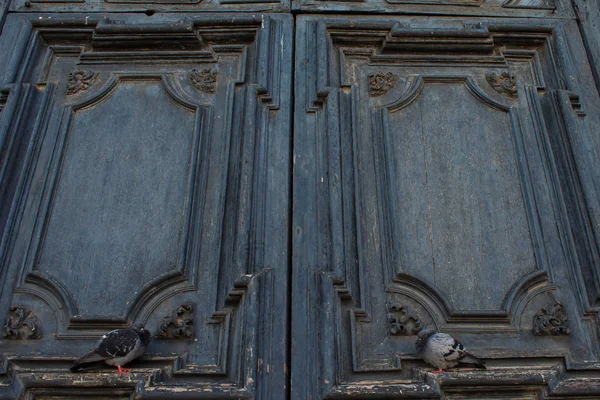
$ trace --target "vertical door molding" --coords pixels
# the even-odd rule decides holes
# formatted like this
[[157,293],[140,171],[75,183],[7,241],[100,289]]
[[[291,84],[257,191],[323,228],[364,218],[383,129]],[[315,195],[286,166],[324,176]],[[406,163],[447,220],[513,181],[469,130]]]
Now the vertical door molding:
[[[290,202],[290,87],[292,19],[285,15],[157,15],[151,19],[138,15],[73,15],[49,18],[31,14],[8,17],[6,31],[18,37],[11,62],[2,70],[7,94],[0,130],[4,148],[15,153],[4,160],[2,187],[8,194],[2,201],[4,236],[0,246],[2,281],[0,318],[7,315],[10,304],[21,304],[36,314],[45,334],[37,341],[4,343],[1,353],[9,368],[2,372],[7,396],[55,395],[74,399],[93,389],[99,396],[128,396],[177,398],[226,396],[267,399],[286,397],[289,216]],[[135,374],[125,385],[118,376],[96,380],[90,387],[65,389],[60,382],[75,378],[67,367],[106,331],[140,322],[158,336],[165,317],[183,304],[193,304],[187,317],[194,325],[193,334],[152,341],[145,356],[134,365]],[[199,91],[201,76],[191,81],[190,71],[212,71]],[[48,377],[41,386],[32,377],[41,374]]]
[[[294,233],[292,330],[296,343],[292,355],[292,398],[347,398],[389,395],[400,398],[435,398],[471,385],[475,378],[482,391],[496,391],[503,374],[499,362],[533,363],[560,382],[586,380],[576,369],[596,369],[599,355],[595,347],[598,245],[593,230],[595,205],[584,194],[593,183],[577,169],[579,163],[592,161],[583,154],[584,142],[576,150],[569,142],[599,121],[585,110],[597,108],[600,100],[581,83],[592,79],[577,41],[574,21],[447,18],[420,20],[409,17],[361,17],[348,22],[338,17],[302,16],[297,29],[294,191]],[[399,305],[419,317],[420,325],[457,335],[488,362],[488,372],[455,373],[458,381],[440,379],[433,386],[414,350],[415,334],[390,334],[389,305]],[[542,307],[560,302],[569,316],[568,334],[535,340],[531,330],[534,317]],[[525,366],[505,381],[510,385],[527,381],[529,371]],[[528,395],[544,390],[567,393],[538,381]],[[562,361],[547,360],[549,345]],[[600,166],[590,164],[590,175]]]

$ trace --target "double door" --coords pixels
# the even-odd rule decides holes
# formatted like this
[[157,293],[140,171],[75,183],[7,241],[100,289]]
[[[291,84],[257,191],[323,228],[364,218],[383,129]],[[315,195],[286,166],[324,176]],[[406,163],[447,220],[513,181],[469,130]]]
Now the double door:
[[[0,397],[32,399],[130,398],[383,399],[518,399],[593,398],[600,396],[600,350],[598,344],[600,197],[600,102],[596,83],[594,31],[571,1],[550,0],[414,0],[346,2],[192,2],[90,1],[65,3],[16,0],[6,6],[0,42],[0,233],[0,316],[4,322],[0,351]],[[125,378],[103,371],[73,375],[67,367],[106,331],[142,322],[155,335],[145,355],[133,364],[133,373]],[[413,352],[417,333],[427,327],[451,333],[487,362],[488,370],[455,371],[438,376]],[[580,3],[590,21],[594,21],[594,7]]]

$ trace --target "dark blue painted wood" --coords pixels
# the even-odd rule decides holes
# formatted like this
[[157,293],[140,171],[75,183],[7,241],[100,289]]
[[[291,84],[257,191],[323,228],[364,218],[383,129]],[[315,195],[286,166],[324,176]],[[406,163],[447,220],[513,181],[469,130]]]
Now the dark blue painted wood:
[[[292,399],[445,398],[476,384],[481,392],[468,398],[537,396],[539,390],[548,391],[540,398],[581,393],[598,395],[600,389],[571,367],[592,372],[598,365],[597,348],[586,313],[596,309],[599,293],[596,206],[598,160],[593,151],[598,123],[599,100],[593,82],[575,20],[463,19],[364,16],[351,18],[312,15],[299,17],[297,32],[296,73],[294,144],[294,221],[292,320]],[[487,362],[487,371],[452,372],[435,377],[415,353],[416,332],[426,327],[450,333]],[[533,362],[561,384],[547,386],[529,366]],[[552,372],[556,361],[548,361],[549,353],[571,366],[563,372]],[[554,317],[556,336],[543,324]],[[513,390],[514,385],[532,385],[535,389]],[[514,365],[510,378],[503,367]]]
[[[594,398],[600,396],[598,345],[600,171],[600,103],[594,82],[597,14],[594,5],[576,0],[491,0],[240,1],[70,1],[0,1],[0,322],[5,322],[0,345],[0,398],[234,398],[281,399],[482,398],[521,399]],[[119,378],[107,370],[74,376],[67,368],[105,331],[142,322],[156,335],[144,357],[133,364],[133,376]],[[488,371],[455,371],[435,376],[413,350],[417,331],[432,327],[456,336],[487,363]]]
[[[288,387],[288,285],[289,255],[291,62],[292,18],[288,15],[158,15],[15,15],[8,17],[3,36],[15,39],[1,44],[9,57],[3,60],[2,71],[5,99],[0,128],[2,143],[2,223],[0,317],[6,322],[0,346],[4,357],[1,396],[78,398],[95,393],[100,398],[131,396],[138,398],[286,398]],[[133,364],[133,377],[69,373],[68,368],[103,332],[141,322],[156,336],[145,355]],[[85,378],[95,383],[85,389],[61,383]]]

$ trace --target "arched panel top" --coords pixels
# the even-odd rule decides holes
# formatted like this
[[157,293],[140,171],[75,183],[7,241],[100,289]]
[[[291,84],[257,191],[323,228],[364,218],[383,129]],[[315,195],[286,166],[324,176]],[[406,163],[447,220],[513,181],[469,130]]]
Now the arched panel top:
[[[100,88],[94,91],[93,87],[83,95],[82,94],[80,99],[76,99],[71,105],[72,109],[75,111],[83,109],[87,107],[93,106],[105,100],[112,94],[119,83],[120,79],[118,75],[111,75]],[[69,94],[67,91],[67,97]]]
[[418,98],[425,84],[425,79],[421,75],[417,76],[409,77],[409,81],[413,80],[412,81],[407,91],[398,99],[388,104],[383,106],[391,112],[399,110],[410,105],[414,101]]
[[69,290],[59,281],[50,275],[37,271],[28,274],[25,279],[25,283],[31,284],[43,290],[49,296],[46,300],[49,305],[60,305],[60,309],[64,310],[68,317],[72,317],[78,314],[79,312],[76,302]]
[[106,80],[103,86],[95,91],[93,89],[87,96],[83,95],[81,99],[77,99],[75,102],[70,104],[74,111],[90,107],[108,99],[113,94],[115,90],[121,83],[134,81],[145,82],[160,81],[162,85],[168,95],[176,102],[182,106],[190,110],[195,110],[199,107],[210,107],[210,104],[203,104],[199,103],[185,94],[182,90],[178,88],[175,80],[173,74],[129,74],[115,73]]
[[431,83],[456,82],[464,82],[467,89],[470,94],[479,101],[493,109],[505,112],[509,111],[510,107],[487,95],[477,84],[473,77],[469,76],[426,76],[421,75],[414,77],[409,77],[409,82],[412,81],[409,86],[409,89],[404,92],[401,97],[388,104],[384,105],[391,113],[402,109],[408,106],[419,97],[425,85]]
[[426,309],[434,321],[437,329],[439,329],[446,324],[453,312],[451,307],[445,299],[432,286],[408,273],[400,273],[395,275],[392,281],[393,285],[389,286],[387,291],[401,293],[414,299]]
[[193,110],[199,107],[205,108],[212,107],[207,104],[202,104],[193,99],[189,96],[180,88],[178,83],[172,73],[168,75],[163,75],[162,80],[163,86],[171,98],[183,106]]
[[471,94],[478,100],[494,109],[501,111],[508,112],[511,108],[486,94],[477,84],[473,77],[470,76],[465,78],[465,82],[466,86]]

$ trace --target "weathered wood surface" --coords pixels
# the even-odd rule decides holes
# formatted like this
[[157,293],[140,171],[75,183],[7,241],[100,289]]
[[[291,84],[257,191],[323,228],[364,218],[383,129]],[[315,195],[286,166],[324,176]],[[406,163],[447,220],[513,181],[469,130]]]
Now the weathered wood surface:
[[[269,399],[600,399],[600,347],[597,340],[600,305],[600,192],[599,9],[595,1],[569,0],[366,0],[362,1],[96,0],[72,1],[0,0],[0,111],[0,323],[0,398],[15,399],[151,399],[244,398]],[[74,375],[67,369],[103,332],[135,323],[144,323],[157,336],[128,378],[107,370]],[[437,375],[413,353],[417,331],[432,327],[455,335],[488,364],[488,371],[460,370]]]
[[292,0],[292,10],[311,13],[324,12],[356,12],[373,14],[392,13],[402,14],[479,16],[484,15],[510,17],[525,17],[542,18],[573,17],[573,11],[569,0],[352,0],[348,1],[330,0]]
[[290,0],[63,0],[59,1],[53,0],[9,0],[11,12],[35,13],[52,12],[111,12],[115,13],[126,12],[142,13],[152,17],[155,13],[168,12],[194,13],[201,12],[219,13],[242,12],[262,13],[267,12],[289,12],[291,7]]
[[598,89],[600,92],[600,2],[595,1],[577,0],[573,0],[574,9],[579,23],[584,45],[585,45]]
[[[498,398],[555,398],[566,394],[600,396],[595,379],[600,363],[596,336],[599,293],[597,223],[595,218],[598,164],[593,152],[600,120],[599,101],[575,20],[473,18],[353,17],[309,15],[299,17],[295,73],[293,306],[292,398],[487,398],[499,390],[508,390]],[[488,371],[454,372],[436,378],[414,354],[415,329],[433,328],[453,334],[488,363]],[[398,333],[398,320],[407,322],[409,330]],[[475,384],[480,389],[475,395],[463,392]],[[529,386],[516,392],[513,385]]]
[[[293,27],[291,15],[180,15],[74,14],[64,15],[10,14],[3,33],[1,77],[3,91],[8,94],[0,119],[2,146],[2,214],[0,321],[9,316],[0,345],[2,353],[0,396],[35,398],[78,398],[85,392],[104,399],[115,396],[200,398],[231,397],[273,399],[286,397],[289,212],[290,208],[290,126],[291,47]],[[135,364],[132,379],[99,374],[72,374],[67,369],[104,331],[141,322],[162,340],[152,341],[145,356]],[[39,323],[41,334],[31,335],[32,322]]]

